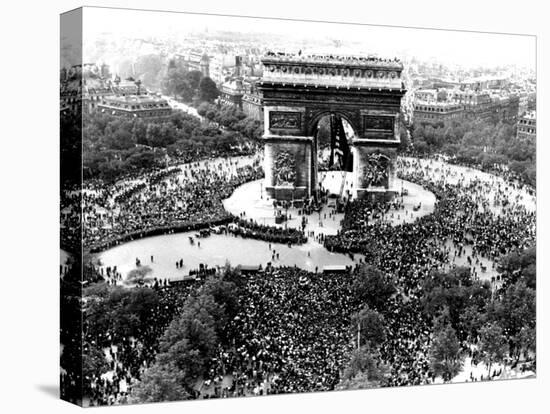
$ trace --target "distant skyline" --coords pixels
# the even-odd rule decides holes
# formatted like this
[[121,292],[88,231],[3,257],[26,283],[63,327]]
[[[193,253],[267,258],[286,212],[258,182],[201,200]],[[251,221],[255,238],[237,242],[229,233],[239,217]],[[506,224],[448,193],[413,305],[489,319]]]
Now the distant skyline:
[[[347,53],[354,51],[376,53],[382,56],[390,57],[409,55],[424,60],[434,59],[444,64],[461,65],[465,67],[515,65],[535,71],[536,64],[536,37],[529,35],[498,34],[429,29],[419,29],[338,23],[327,23],[261,18],[252,18],[135,10],[94,8],[86,7],[84,11],[83,32],[84,42],[92,40],[105,32],[120,36],[141,38],[145,37],[170,38],[178,37],[186,33],[207,30],[211,33],[217,31],[230,31],[238,33],[286,35],[293,41],[316,39],[325,42],[331,40],[341,40],[348,47],[341,49]],[[276,51],[278,45],[267,45]]]

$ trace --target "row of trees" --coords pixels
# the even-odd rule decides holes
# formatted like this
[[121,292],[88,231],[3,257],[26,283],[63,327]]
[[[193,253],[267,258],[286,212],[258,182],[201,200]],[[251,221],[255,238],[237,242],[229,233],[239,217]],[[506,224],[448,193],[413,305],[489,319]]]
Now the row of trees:
[[263,123],[260,121],[247,116],[243,111],[234,106],[223,106],[215,105],[204,102],[198,106],[197,110],[198,114],[204,117],[209,121],[226,130],[230,130],[238,132],[251,140],[257,141],[263,136]]
[[472,165],[480,165],[485,169],[490,169],[496,164],[507,166],[528,184],[536,186],[536,143],[528,141],[519,141],[515,139],[516,131],[515,125],[503,121],[495,122],[480,120],[473,121],[469,120],[454,120],[449,122],[435,125],[420,123],[415,123],[411,129],[415,153],[425,155],[441,153],[457,158],[459,162]]
[[[536,248],[532,247],[520,252],[514,252],[502,258],[499,265],[502,281],[500,288],[493,290],[490,281],[473,280],[468,268],[457,268],[447,272],[435,271],[426,277],[421,286],[418,301],[432,334],[432,339],[428,357],[432,374],[441,377],[446,383],[461,372],[466,353],[466,346],[475,345],[474,360],[487,364],[489,374],[495,363],[511,363],[514,367],[521,359],[533,361],[536,350]],[[387,302],[398,292],[391,277],[371,266],[363,266],[354,276],[353,288],[354,296],[363,306],[351,319],[350,332],[357,345],[344,372],[339,389],[357,389],[384,386],[389,374],[389,367],[380,360],[380,350],[387,338],[388,322],[384,314]]]
[[194,116],[181,112],[176,112],[166,122],[160,123],[147,122],[142,119],[122,119],[99,113],[87,114],[84,120],[83,147],[83,173],[85,179],[96,178],[112,181],[125,174],[152,169],[164,165],[167,156],[187,161],[213,155],[223,155],[245,151],[248,146],[248,136],[238,131],[221,129],[201,122]]
[[426,318],[433,317],[433,337],[430,353],[431,368],[434,375],[442,377],[444,381],[449,381],[461,371],[465,353],[461,344],[473,344],[477,346],[477,360],[486,363],[490,374],[493,365],[498,362],[505,363],[511,359],[514,366],[523,357],[527,359],[536,352],[536,297],[534,275],[534,267],[536,259],[535,247],[520,253],[516,252],[510,254],[502,259],[501,267],[503,280],[502,287],[492,293],[490,283],[471,280],[468,268],[459,268],[446,273],[438,272],[433,274],[424,282],[423,289],[424,294],[420,299]]

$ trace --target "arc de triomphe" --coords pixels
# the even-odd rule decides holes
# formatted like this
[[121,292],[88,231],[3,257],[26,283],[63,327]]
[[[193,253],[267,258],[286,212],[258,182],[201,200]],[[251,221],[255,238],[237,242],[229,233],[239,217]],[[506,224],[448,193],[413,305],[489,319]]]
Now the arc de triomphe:
[[280,200],[313,196],[317,187],[317,154],[316,129],[320,118],[332,114],[343,118],[350,124],[356,134],[350,145],[353,156],[353,184],[358,198],[373,197],[390,198],[398,191],[395,187],[395,172],[396,150],[400,143],[399,130],[399,119],[401,100],[406,91],[401,76],[403,65],[399,61],[374,58],[327,56],[305,56],[270,53],[262,59],[264,74],[259,86],[264,98],[265,188],[270,197]]

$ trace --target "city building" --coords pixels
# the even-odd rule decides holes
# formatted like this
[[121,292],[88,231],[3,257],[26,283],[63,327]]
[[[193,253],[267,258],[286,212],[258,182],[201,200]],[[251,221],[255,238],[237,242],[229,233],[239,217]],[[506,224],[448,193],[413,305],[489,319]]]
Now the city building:
[[517,128],[517,140],[536,140],[536,111],[529,111],[524,114],[518,119]]
[[75,113],[80,112],[82,103],[82,87],[81,68],[79,64],[78,67],[74,66],[67,70],[62,71],[60,83],[60,112],[65,113],[71,112]]
[[113,116],[125,118],[142,118],[149,121],[161,121],[167,119],[172,113],[172,109],[166,99],[153,95],[114,95],[104,97],[100,103],[98,103],[97,108],[100,112],[108,114]]
[[81,109],[83,112],[89,112],[93,110],[101,100],[105,96],[112,94],[111,82],[109,79],[109,66],[105,64],[98,66],[92,63],[85,63],[81,65],[75,65],[68,69],[62,69],[60,76],[60,107],[61,111],[70,111],[75,112]]
[[464,107],[460,104],[452,102],[440,102],[432,101],[434,102],[416,101],[414,104],[414,109],[413,116],[416,121],[427,123],[442,123],[451,120],[464,118]]
[[478,91],[490,89],[500,89],[506,87],[509,83],[509,79],[505,76],[479,76],[465,79],[460,82],[460,89],[465,90],[469,89],[470,90]]
[[438,93],[437,89],[426,89],[422,88],[415,91],[414,92],[414,97],[415,101],[422,102],[428,102],[428,103],[437,101],[437,93]]
[[220,90],[220,103],[224,105],[229,105],[234,106],[243,111],[243,96],[245,93],[245,88],[243,83],[242,68],[242,56],[235,56],[235,64],[232,77],[222,83]]
[[243,87],[244,91],[242,97],[242,109],[245,114],[251,118],[262,122],[264,116],[263,113],[263,94],[257,86],[257,82],[258,82],[260,78],[251,78],[243,80]]
[[61,83],[60,112],[76,112],[81,109],[84,113],[89,113],[97,110],[113,116],[129,118],[143,118],[154,121],[159,120],[164,120],[172,114],[172,109],[166,100],[158,96],[149,94],[147,90],[141,85],[141,81],[130,78],[124,80],[117,76],[111,81],[108,65],[103,64],[99,66],[95,64],[88,63],[61,70],[60,79]]
[[241,77],[235,78],[225,82],[221,85],[220,91],[220,95],[219,100],[222,105],[227,105],[234,106],[241,110],[243,109],[243,96],[245,92],[243,85],[243,81]]
[[519,96],[502,90],[498,91],[482,90],[482,91],[467,89],[468,90],[458,91],[452,96],[453,101],[464,106],[465,116],[470,119],[513,121],[517,118],[519,110],[520,100]]
[[105,97],[113,94],[112,88],[110,80],[106,80],[102,78],[93,78],[87,77],[82,80],[83,87],[82,92],[82,99],[83,111],[90,113],[97,108],[97,106],[102,100]]
[[185,70],[190,71],[200,71],[204,77],[210,77],[210,65],[211,59],[206,52],[202,53],[195,51],[191,51],[185,54],[177,54],[174,56],[178,64],[182,66]]

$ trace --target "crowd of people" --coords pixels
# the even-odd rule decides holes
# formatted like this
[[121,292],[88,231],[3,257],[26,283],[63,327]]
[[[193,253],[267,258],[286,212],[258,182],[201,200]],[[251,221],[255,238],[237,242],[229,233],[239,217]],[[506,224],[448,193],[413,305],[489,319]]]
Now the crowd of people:
[[406,302],[388,303],[390,333],[381,353],[392,369],[389,385],[403,385],[427,383],[431,382],[427,357],[430,341],[428,325],[421,315],[417,300],[422,294],[422,282],[433,270],[453,267],[461,256],[466,255],[465,248],[469,248],[468,262],[474,276],[478,276],[474,264],[482,257],[494,263],[507,252],[524,249],[535,242],[536,212],[526,208],[519,195],[514,195],[513,189],[517,189],[517,184],[495,180],[487,182],[478,178],[469,178],[430,162],[423,163],[417,160],[404,160],[400,166],[401,178],[421,185],[435,194],[438,200],[434,213],[423,217],[412,223],[395,226],[385,222],[369,220],[374,207],[363,201],[354,201],[348,204],[342,229],[338,235],[325,237],[325,245],[329,250],[344,252],[352,251],[365,255],[365,261],[394,276],[401,293],[407,298]]
[[[431,324],[421,310],[422,282],[435,270],[447,269],[467,261],[474,276],[478,276],[475,265],[482,259],[495,263],[503,254],[528,247],[535,241],[535,211],[527,207],[517,184],[506,181],[468,176],[437,162],[406,159],[399,162],[400,177],[420,185],[434,193],[437,199],[434,212],[413,222],[392,226],[389,222],[372,218],[387,211],[392,206],[357,200],[347,203],[341,229],[336,236],[323,236],[322,242],[329,251],[361,254],[366,262],[394,278],[398,293],[388,300],[383,312],[387,327],[387,338],[379,349],[382,362],[390,367],[387,386],[427,384],[434,381],[429,362]],[[234,337],[230,346],[221,349],[205,378],[205,384],[219,385],[218,396],[250,395],[329,390],[335,388],[354,348],[354,339],[350,332],[350,319],[361,305],[350,290],[354,272],[332,273],[310,272],[293,267],[279,267],[247,275],[239,301],[238,315],[230,323]],[[110,227],[95,226],[85,237],[119,237],[120,233],[149,226],[191,220],[205,220],[225,214],[221,201],[230,195],[236,186],[260,176],[260,168],[236,166],[229,161],[217,161],[184,169],[155,182],[144,180],[145,187],[117,200],[117,208],[113,209],[114,197],[130,185],[139,185],[136,181],[106,193],[97,188],[91,189],[86,203],[109,206],[115,213]],[[138,339],[127,338],[114,344],[108,331],[87,339],[106,353],[111,365],[110,376],[99,375],[91,380],[91,395],[97,405],[122,402],[134,383],[153,360],[160,335],[177,312],[191,288],[171,285],[164,282],[154,286],[162,301]],[[246,229],[270,240],[277,235],[272,229],[242,218],[236,218],[235,228]],[[118,346],[116,355],[109,354],[113,345]],[[97,215],[99,210],[90,209],[85,212]]]
[[235,218],[234,221],[234,226],[229,227],[229,232],[238,236],[262,240],[268,242],[288,244],[302,244],[308,241],[303,231],[290,227],[285,228],[259,224],[251,219]]
[[239,163],[239,159],[219,159],[210,161],[197,162],[129,178],[113,185],[101,185],[97,184],[82,191],[83,245],[92,252],[103,250],[124,241],[135,239],[149,235],[196,229],[231,221],[231,216],[224,210],[222,201],[230,195],[236,187],[246,182],[261,178],[263,173],[257,160],[251,164],[244,162]]
[[[189,295],[197,286],[197,282],[192,281],[171,284],[164,281],[155,281],[152,287],[136,287],[132,289],[141,289],[149,293],[153,290],[156,300],[152,306],[144,306],[149,314],[139,328],[135,336],[121,335],[115,328],[111,331],[107,329],[101,331],[100,326],[91,323],[84,317],[84,343],[88,345],[84,349],[85,364],[94,352],[100,351],[107,363],[104,372],[96,372],[91,374],[84,383],[85,387],[86,404],[92,406],[125,403],[133,385],[140,379],[143,371],[151,365],[158,351],[159,339],[172,319],[181,312],[185,301]],[[85,292],[86,299],[93,302],[95,296],[90,292]],[[89,314],[93,308],[93,304],[84,307],[84,315]]]
[[220,359],[212,371],[212,379],[229,373],[233,379],[232,387],[228,389],[229,395],[250,395],[332,390],[339,381],[340,371],[347,362],[348,355],[353,346],[353,340],[349,334],[350,316],[359,306],[351,291],[352,277],[351,273],[313,273],[293,267],[282,267],[269,270],[265,273],[250,274],[243,285],[244,290],[239,299],[239,312],[232,322],[231,331],[235,333],[234,344],[223,352],[224,358]]

